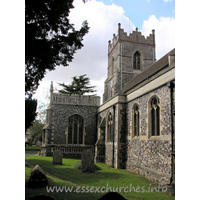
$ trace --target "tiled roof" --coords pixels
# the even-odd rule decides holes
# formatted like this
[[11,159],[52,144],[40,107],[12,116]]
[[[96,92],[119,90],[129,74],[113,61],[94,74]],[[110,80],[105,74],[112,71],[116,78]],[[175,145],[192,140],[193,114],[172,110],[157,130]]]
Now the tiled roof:
[[122,93],[124,93],[128,91],[140,83],[153,75],[162,69],[168,66],[168,55],[171,54],[175,54],[175,48],[169,52],[164,56],[161,58],[156,62],[150,66],[150,67],[143,71],[136,77],[131,81],[125,87],[122,91]]

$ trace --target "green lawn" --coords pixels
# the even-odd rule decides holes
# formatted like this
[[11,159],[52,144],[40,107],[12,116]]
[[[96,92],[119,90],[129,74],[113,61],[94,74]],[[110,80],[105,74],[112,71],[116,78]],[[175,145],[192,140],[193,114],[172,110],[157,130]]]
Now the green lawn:
[[[62,180],[48,176],[49,181],[48,186],[59,186],[63,187],[64,186],[69,187],[73,186],[75,191],[76,187],[79,192],[70,192],[66,193],[65,191],[61,192],[51,192],[47,193],[46,188],[38,189],[32,189],[26,188],[26,199],[28,199],[28,195],[37,194],[42,194],[40,193],[48,194],[54,197],[58,200],[67,199],[67,200],[76,199],[97,199],[102,196],[101,189],[104,191],[110,187],[119,190],[117,191],[126,198],[130,200],[134,199],[143,200],[171,200],[176,198],[169,195],[169,191],[163,193],[162,191],[158,192],[148,192],[154,187],[158,187],[158,185],[144,178],[126,170],[118,169],[111,168],[106,165],[102,163],[95,163],[102,169],[92,173],[84,173],[79,169],[73,168],[75,163],[81,160],[75,159],[63,159],[63,165],[52,165],[52,157],[32,156],[26,156],[26,160],[31,164],[34,165],[38,164],[44,171],[54,175],[64,180]],[[26,167],[26,183],[31,169]],[[98,191],[96,193],[94,192],[98,187]],[[133,188],[130,193],[130,186]],[[137,189],[134,193],[134,189]],[[119,192],[120,188],[122,192]],[[94,188],[91,187],[94,186]],[[88,191],[91,190],[91,192]]]
[[41,147],[37,147],[36,145],[28,146],[28,144],[25,148],[25,150],[32,151],[40,151],[41,149]]

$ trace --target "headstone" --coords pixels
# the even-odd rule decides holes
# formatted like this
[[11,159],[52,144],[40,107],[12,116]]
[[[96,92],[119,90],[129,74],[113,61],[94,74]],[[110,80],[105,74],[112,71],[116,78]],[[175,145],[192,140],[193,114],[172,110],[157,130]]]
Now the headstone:
[[47,185],[48,181],[48,180],[45,174],[41,168],[40,169],[39,165],[37,165],[33,168],[31,169],[33,170],[31,170],[28,182],[28,187],[41,187]]
[[90,150],[86,150],[82,152],[82,157],[81,155],[82,163],[82,172],[95,172],[94,157],[94,153]]
[[98,199],[99,200],[112,200],[110,199],[119,200],[128,200],[123,197],[123,196],[116,192],[109,192],[103,195],[103,196]]
[[53,164],[59,165],[63,165],[62,164],[63,153],[61,151],[57,150],[53,152]]
[[41,145],[41,141],[37,141],[36,144],[37,147],[40,147]]

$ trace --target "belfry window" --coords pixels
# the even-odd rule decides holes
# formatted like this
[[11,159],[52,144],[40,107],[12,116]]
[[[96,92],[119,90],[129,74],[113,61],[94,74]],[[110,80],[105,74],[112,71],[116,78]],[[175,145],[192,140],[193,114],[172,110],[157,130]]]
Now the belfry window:
[[112,142],[113,140],[113,136],[112,132],[113,128],[113,123],[112,114],[110,113],[108,114],[107,123],[107,142]]
[[158,97],[154,96],[151,100],[150,105],[150,114],[149,112],[150,116],[150,136],[159,136],[160,134],[160,103]]
[[132,137],[139,136],[139,130],[140,124],[139,120],[140,116],[139,118],[140,113],[139,112],[139,108],[138,104],[134,104],[132,111]]
[[68,135],[67,133],[68,140],[68,144],[83,144],[83,137],[84,123],[84,119],[79,115],[76,114],[69,117],[68,122]]
[[139,52],[137,51],[133,56],[133,69],[136,69],[140,70],[141,66],[141,56]]

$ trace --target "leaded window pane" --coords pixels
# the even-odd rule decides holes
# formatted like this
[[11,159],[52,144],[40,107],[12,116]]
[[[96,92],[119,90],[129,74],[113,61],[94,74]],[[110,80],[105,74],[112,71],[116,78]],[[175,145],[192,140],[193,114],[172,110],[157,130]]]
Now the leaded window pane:
[[155,109],[152,109],[152,136],[155,136]]
[[139,113],[138,111],[137,120],[137,136],[139,136]]
[[158,106],[156,110],[157,122],[157,135],[160,135],[160,109]]
[[83,124],[80,124],[79,127],[79,144],[83,144]]
[[78,131],[77,133],[78,127],[78,123],[76,121],[74,124],[74,139],[73,144],[77,144],[77,137]]
[[136,137],[137,133],[137,118],[136,120],[137,116],[135,112],[134,117],[134,134]]
[[68,126],[68,144],[72,144],[72,126]]
[[[68,144],[83,144],[83,131],[84,125],[83,127],[84,121],[84,119],[79,115],[76,114],[72,116],[68,119]],[[73,141],[72,139],[73,137]]]

